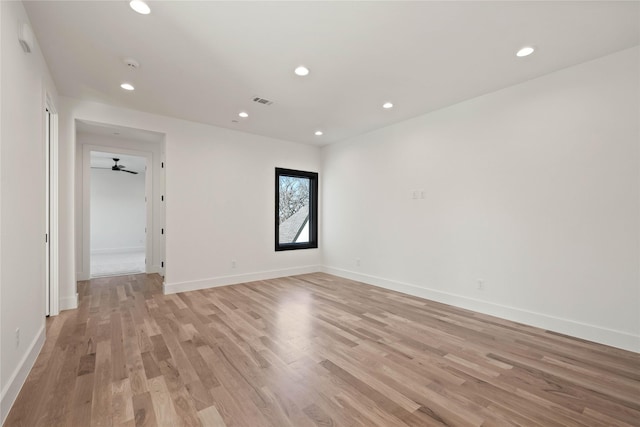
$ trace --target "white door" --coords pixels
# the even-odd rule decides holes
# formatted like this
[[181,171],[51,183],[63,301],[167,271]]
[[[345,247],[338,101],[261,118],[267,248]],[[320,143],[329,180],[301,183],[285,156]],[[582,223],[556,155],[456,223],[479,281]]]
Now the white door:
[[49,316],[51,312],[51,223],[51,147],[52,134],[51,127],[51,111],[46,107],[45,114],[45,293],[46,297],[45,302],[45,315]]

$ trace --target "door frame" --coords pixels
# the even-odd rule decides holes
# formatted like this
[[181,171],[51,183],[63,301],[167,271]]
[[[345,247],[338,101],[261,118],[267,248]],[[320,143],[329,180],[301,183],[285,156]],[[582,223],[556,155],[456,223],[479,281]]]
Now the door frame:
[[143,157],[146,161],[145,180],[145,196],[146,224],[145,247],[145,273],[150,273],[150,268],[153,264],[153,232],[154,228],[153,221],[153,153],[110,146],[102,145],[83,144],[82,147],[82,223],[83,230],[82,235],[83,239],[82,248],[82,270],[84,277],[78,277],[78,280],[89,280],[91,275],[90,266],[90,249],[91,213],[90,209],[91,169],[91,152],[94,151]]
[[43,124],[43,132],[45,180],[45,242],[44,249],[45,267],[44,276],[45,298],[45,315],[55,316],[59,314],[59,194],[58,171],[59,173],[58,113],[51,95],[45,89],[44,93]]

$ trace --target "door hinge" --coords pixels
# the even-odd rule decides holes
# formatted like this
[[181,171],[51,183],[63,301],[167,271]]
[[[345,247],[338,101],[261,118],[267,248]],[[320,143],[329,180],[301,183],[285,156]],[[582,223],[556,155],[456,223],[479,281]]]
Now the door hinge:
[[161,201],[164,201],[164,195],[161,195]]
[[164,262],[165,261],[161,262],[161,268],[164,268]]
[[164,168],[164,162],[161,162],[161,168]]
[[164,235],[164,228],[161,228],[161,234]]
[[45,234],[45,243],[48,243],[48,234]]

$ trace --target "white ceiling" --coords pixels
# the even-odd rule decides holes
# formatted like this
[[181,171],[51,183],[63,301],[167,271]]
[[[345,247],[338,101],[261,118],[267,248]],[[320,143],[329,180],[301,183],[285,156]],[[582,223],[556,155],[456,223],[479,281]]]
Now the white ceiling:
[[164,134],[156,132],[107,124],[81,120],[76,120],[76,132],[83,134],[96,135],[121,140],[129,140],[158,143],[163,141]]
[[[638,44],[639,40],[639,3],[607,1],[462,2],[338,1],[262,2],[225,1],[150,1],[151,15],[142,16],[132,11],[126,1],[26,1],[25,7],[61,95],[102,102],[283,139],[321,145],[338,141]],[[528,43],[539,47],[531,57],[516,58],[515,51]],[[311,74],[304,78],[294,76],[293,69],[301,63],[311,68]],[[121,60],[126,57],[134,57],[141,65],[133,72]],[[136,86],[135,92],[124,92],[118,85],[127,80]],[[274,101],[267,107],[251,101],[255,95]],[[396,104],[391,111],[380,108],[386,100]],[[245,120],[236,115],[245,110],[251,115]],[[324,131],[322,138],[312,135],[317,128]]]

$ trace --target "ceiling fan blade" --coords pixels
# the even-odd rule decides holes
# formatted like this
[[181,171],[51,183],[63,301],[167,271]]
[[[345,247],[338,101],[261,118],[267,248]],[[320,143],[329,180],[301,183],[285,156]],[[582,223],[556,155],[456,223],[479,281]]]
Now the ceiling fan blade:
[[138,174],[138,172],[128,170],[122,169],[120,169],[120,171],[129,173],[134,174]]
[[106,169],[110,170],[113,168],[109,167],[93,167],[93,166],[90,168],[95,169]]

